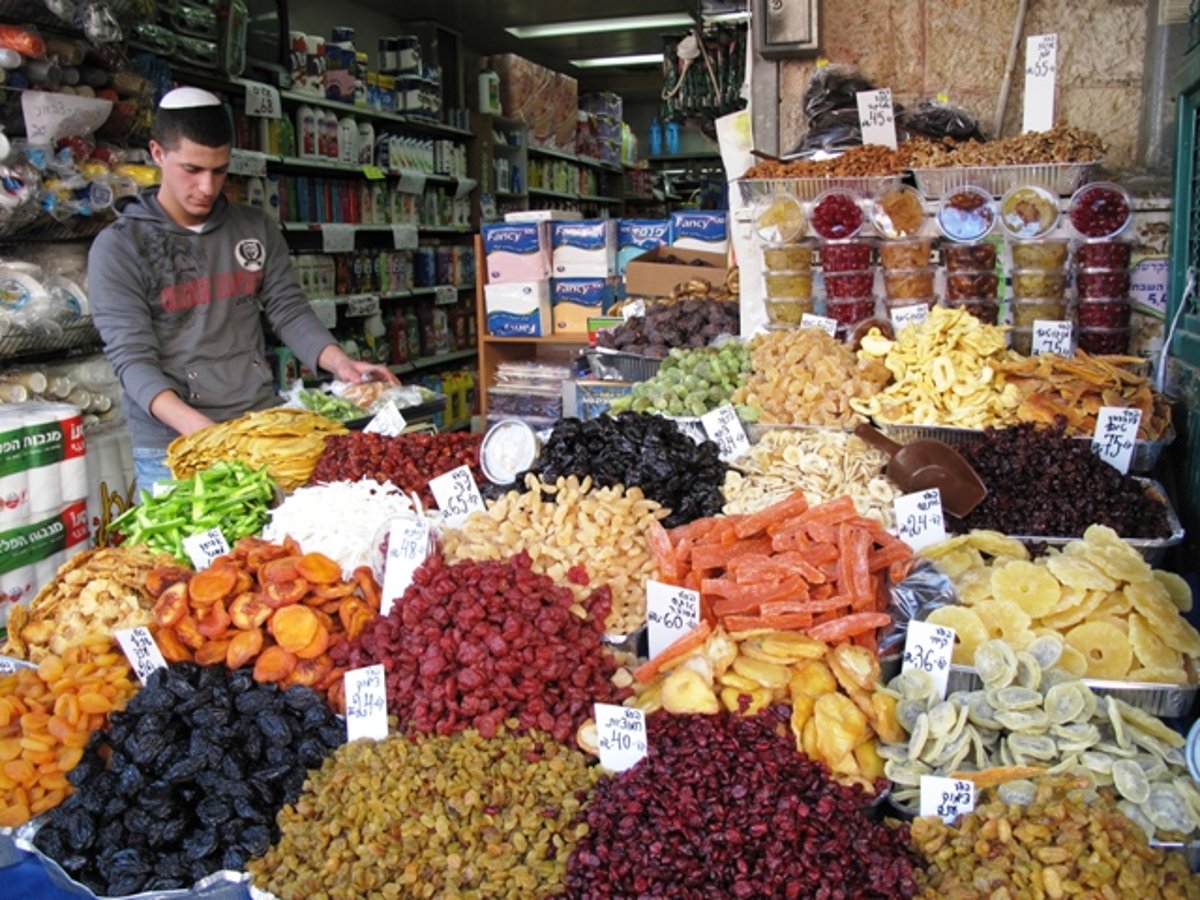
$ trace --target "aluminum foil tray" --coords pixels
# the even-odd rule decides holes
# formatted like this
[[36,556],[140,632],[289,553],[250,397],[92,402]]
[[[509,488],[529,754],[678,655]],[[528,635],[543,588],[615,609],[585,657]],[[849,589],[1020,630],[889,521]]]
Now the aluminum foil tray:
[[789,193],[804,201],[813,201],[823,192],[832,188],[839,188],[851,190],[866,198],[870,198],[888,187],[898,185],[904,176],[898,174],[889,176],[845,176],[755,179],[744,178],[736,180],[743,200],[751,204],[777,193]]
[[928,199],[937,199],[952,189],[968,185],[980,186],[998,198],[1013,187],[1028,185],[1040,186],[1065,198],[1090,179],[1091,172],[1101,161],[1085,163],[1048,163],[990,166],[964,166],[911,169],[918,189]]

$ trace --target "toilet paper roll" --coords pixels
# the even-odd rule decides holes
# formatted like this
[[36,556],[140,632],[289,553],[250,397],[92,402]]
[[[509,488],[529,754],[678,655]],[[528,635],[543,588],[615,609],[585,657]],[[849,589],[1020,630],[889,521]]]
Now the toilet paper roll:
[[0,623],[7,623],[11,610],[18,604],[28,605],[37,592],[36,585],[38,576],[35,563],[17,568],[9,572],[0,573]]

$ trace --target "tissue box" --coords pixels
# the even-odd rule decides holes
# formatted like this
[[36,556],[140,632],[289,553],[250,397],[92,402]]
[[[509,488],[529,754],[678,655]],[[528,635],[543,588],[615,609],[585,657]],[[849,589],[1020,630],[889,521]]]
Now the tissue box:
[[484,288],[487,325],[489,334],[500,337],[540,337],[549,335],[552,327],[550,285],[548,279],[529,282],[487,284]]
[[494,284],[519,282],[524,283],[542,281],[550,277],[551,265],[549,229],[547,224],[538,222],[512,223],[484,224],[482,231],[488,282]]
[[671,213],[671,246],[718,253],[725,253],[728,248],[728,234],[726,213],[722,211],[685,210]]
[[623,276],[630,261],[650,249],[669,244],[670,230],[670,221],[666,219],[620,219],[618,225],[618,272]]
[[582,219],[582,214],[577,210],[545,209],[519,210],[504,214],[504,221],[511,223],[534,222],[567,221],[578,221]]
[[616,219],[593,219],[574,222],[551,222],[552,271],[555,278],[606,278],[616,274]]
[[555,334],[586,334],[588,318],[605,315],[614,303],[615,295],[615,278],[557,278],[552,280],[553,316],[553,329]]
[[500,97],[505,117],[517,120],[530,127],[529,145],[574,153],[578,87],[577,80],[513,54],[491,56],[491,67],[500,77]]

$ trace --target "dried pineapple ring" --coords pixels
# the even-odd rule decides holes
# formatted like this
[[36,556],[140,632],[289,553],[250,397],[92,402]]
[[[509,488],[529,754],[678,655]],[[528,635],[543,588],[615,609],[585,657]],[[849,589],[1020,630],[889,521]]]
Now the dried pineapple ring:
[[956,641],[951,662],[961,665],[970,665],[973,660],[978,646],[988,639],[987,631],[977,613],[971,608],[955,606],[945,606],[933,610],[926,618],[927,622],[952,628],[956,635]]
[[[1120,584],[1099,569],[1085,556],[1070,551],[1045,558],[1045,566],[1053,576],[1065,586],[1109,592],[1116,590]],[[1068,547],[1078,545],[1072,542]]]
[[1162,570],[1154,570],[1152,574],[1155,580],[1162,584],[1172,601],[1180,612],[1189,612],[1192,607],[1192,593],[1187,581],[1176,573]]
[[1019,540],[1007,536],[1000,532],[988,530],[973,530],[967,536],[967,541],[970,546],[993,557],[1026,560],[1030,559],[1028,550]]
[[1133,655],[1128,638],[1116,627],[1107,623],[1091,622],[1073,627],[1066,635],[1066,643],[1083,655],[1087,665],[1086,677],[1098,679],[1120,679],[1129,671]]
[[[994,640],[1000,640],[1015,650],[1026,648],[1035,636],[1030,629],[1031,618],[1019,605],[1011,600],[1002,600],[998,599],[979,604],[975,608],[989,635]],[[1015,656],[1013,673],[1015,676]]]
[[1023,560],[1015,560],[1001,568],[993,569],[991,580],[992,593],[999,601],[1011,601],[1030,617],[1038,618],[1047,614],[1056,608],[1061,598],[1062,590],[1058,580],[1043,566]]
[[965,606],[973,607],[992,599],[990,570],[981,568],[964,574],[957,582],[955,586],[960,599]]
[[1016,674],[1017,664],[1014,652],[1008,644],[999,640],[988,640],[977,648],[974,661],[975,667],[983,683],[990,687],[1005,687],[1011,683]]
[[1057,666],[1075,678],[1083,677],[1087,673],[1088,663],[1083,653],[1067,643],[1063,648],[1062,655]]
[[1177,671],[1182,674],[1183,659],[1179,652],[1166,644],[1154,631],[1152,626],[1144,616],[1134,613],[1128,617],[1129,631],[1129,640],[1135,656],[1143,667]]
[[937,567],[951,579],[956,580],[966,573],[984,566],[983,558],[979,551],[970,547],[962,547],[938,557],[935,563]]

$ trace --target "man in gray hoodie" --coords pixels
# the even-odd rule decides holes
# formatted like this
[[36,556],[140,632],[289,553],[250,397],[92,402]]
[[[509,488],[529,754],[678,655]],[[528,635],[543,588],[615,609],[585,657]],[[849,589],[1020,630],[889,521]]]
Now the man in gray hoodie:
[[291,268],[287,246],[279,229],[261,209],[230,203],[221,195],[230,160],[231,126],[217,96],[195,88],[180,88],[165,94],[156,113],[150,151],[162,174],[160,187],[144,190],[94,242],[89,253],[88,290],[93,319],[124,391],[123,406],[131,436],[139,488],[150,489],[154,481],[171,476],[165,464],[166,447],[175,437],[279,403],[266,357],[262,313],[274,331],[311,370],[325,369],[341,381],[396,380],[386,367],[351,360],[315,315]]

